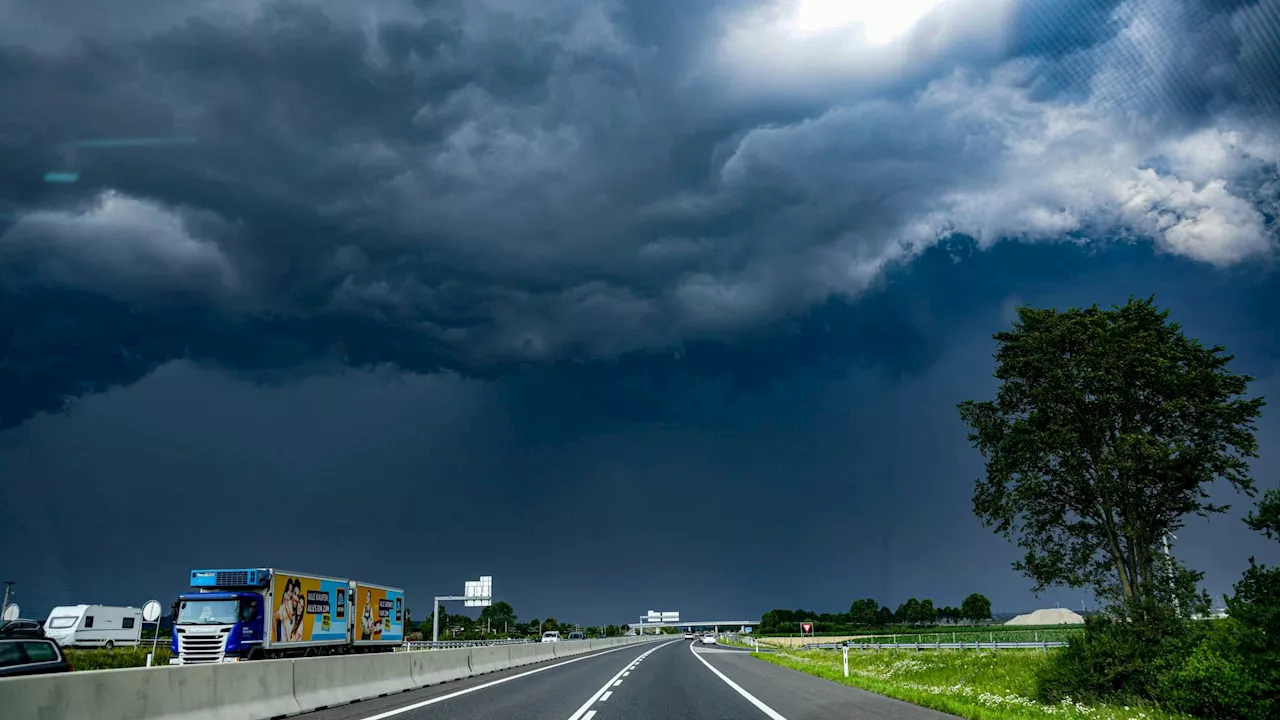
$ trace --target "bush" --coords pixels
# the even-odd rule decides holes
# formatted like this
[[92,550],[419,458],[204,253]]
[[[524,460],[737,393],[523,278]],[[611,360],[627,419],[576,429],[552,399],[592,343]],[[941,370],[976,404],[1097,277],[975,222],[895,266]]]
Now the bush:
[[1267,720],[1270,716],[1270,703],[1265,697],[1267,689],[1265,683],[1251,673],[1249,665],[1244,662],[1237,640],[1236,629],[1226,621],[1209,631],[1204,639],[1185,659],[1160,677],[1156,693],[1161,703],[1173,709],[1196,717],[1215,718],[1238,718],[1242,720]]
[[1090,619],[1083,634],[1070,639],[1068,647],[1054,657],[1037,673],[1037,694],[1042,703],[1058,703],[1068,698],[1089,703],[1147,703],[1196,717],[1265,720],[1272,718],[1273,701],[1267,674],[1260,673],[1258,663],[1252,661],[1251,647],[1255,634],[1233,619],[1196,624],[1165,615],[1142,623],[1114,622],[1108,619]]
[[1200,630],[1175,618],[1156,619],[1146,623],[1115,622],[1106,617],[1088,618],[1084,633],[1069,638],[1066,649],[1053,657],[1037,676],[1037,695],[1042,702],[1056,704],[1068,698],[1092,703],[1158,700],[1161,675],[1182,664],[1197,645]]

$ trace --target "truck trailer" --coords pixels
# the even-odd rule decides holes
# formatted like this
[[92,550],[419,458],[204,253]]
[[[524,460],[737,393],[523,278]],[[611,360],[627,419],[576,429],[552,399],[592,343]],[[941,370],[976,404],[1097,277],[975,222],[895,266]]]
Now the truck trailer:
[[404,639],[404,595],[402,590],[334,577],[263,568],[192,570],[190,582],[194,592],[181,594],[173,607],[174,627],[171,664],[180,665],[394,650]]

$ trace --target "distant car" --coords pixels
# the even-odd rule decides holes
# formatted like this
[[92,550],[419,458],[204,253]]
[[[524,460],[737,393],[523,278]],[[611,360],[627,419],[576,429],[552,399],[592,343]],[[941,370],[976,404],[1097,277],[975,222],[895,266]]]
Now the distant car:
[[573,640],[582,640],[586,638],[583,632],[573,631],[575,632],[570,632],[567,639],[572,641]]
[[560,633],[557,631],[547,631],[543,633],[541,640],[542,643],[551,643],[560,641]]
[[19,618],[0,624],[0,638],[15,637],[24,637],[45,638],[46,636],[39,622],[31,619],[23,619]]
[[701,643],[704,644],[712,645],[716,644],[716,634],[713,632],[708,632],[703,635],[701,639]]
[[58,643],[46,638],[20,637],[2,637],[0,641],[0,678],[68,672],[73,669]]
[[686,631],[684,634],[684,639],[690,640],[695,639],[696,635],[693,631]]

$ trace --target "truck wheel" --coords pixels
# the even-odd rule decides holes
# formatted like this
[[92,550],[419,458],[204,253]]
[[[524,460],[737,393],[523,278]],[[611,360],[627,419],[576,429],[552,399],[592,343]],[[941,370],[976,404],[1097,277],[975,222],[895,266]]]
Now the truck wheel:
[[304,653],[304,657],[314,657],[316,654],[316,650],[313,648],[307,648]]
[[104,645],[104,649],[110,650],[114,649],[114,642],[110,640],[108,640]]
[[261,648],[257,648],[255,647],[248,652],[247,660],[251,661],[260,660],[264,658],[264,654]]

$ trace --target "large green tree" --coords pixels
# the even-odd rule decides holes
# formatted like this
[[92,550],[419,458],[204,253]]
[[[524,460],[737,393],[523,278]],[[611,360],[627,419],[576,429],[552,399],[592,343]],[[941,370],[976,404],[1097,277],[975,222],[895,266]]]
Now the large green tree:
[[1089,587],[1124,617],[1140,619],[1154,608],[1172,605],[1171,588],[1193,598],[1196,575],[1162,556],[1162,542],[1192,514],[1206,516],[1227,509],[1209,502],[1206,486],[1219,478],[1243,493],[1254,492],[1247,459],[1256,457],[1255,422],[1264,401],[1245,397],[1251,377],[1230,371],[1231,355],[1187,336],[1152,299],[1131,299],[1123,306],[1066,310],[1021,308],[1011,331],[997,333],[996,377],[1001,383],[995,400],[960,402],[959,412],[986,464],[986,477],[977,481],[973,498],[975,514],[1026,552],[1014,566],[1034,581],[1036,592],[1052,586]]
[[964,599],[958,612],[960,617],[971,622],[984,622],[990,620],[992,616],[992,606],[990,600],[982,594],[972,593]]
[[892,624],[895,620],[895,613],[886,606],[882,606],[877,615],[877,626],[884,627]]
[[894,613],[895,620],[900,623],[913,624],[919,622],[920,602],[917,598],[909,598],[906,602],[900,605]]
[[499,601],[483,608],[479,619],[494,631],[507,632],[510,627],[516,625],[517,617],[512,606],[504,601]]
[[877,625],[878,608],[880,608],[880,604],[872,598],[853,600],[849,613],[849,620],[851,624],[861,628],[869,628]]
[[936,623],[938,617],[938,613],[931,599],[924,599],[919,606],[916,621],[922,624],[929,625]]

